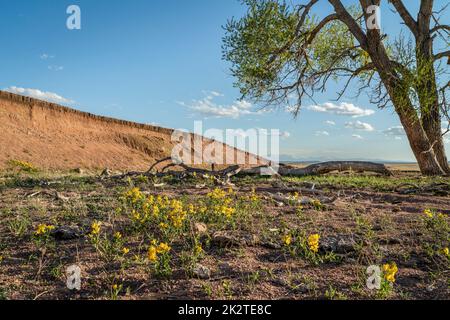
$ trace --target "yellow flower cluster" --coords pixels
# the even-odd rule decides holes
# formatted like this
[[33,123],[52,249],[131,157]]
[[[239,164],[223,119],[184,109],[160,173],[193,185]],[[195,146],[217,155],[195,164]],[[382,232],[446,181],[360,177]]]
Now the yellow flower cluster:
[[171,249],[171,247],[166,243],[161,242],[161,243],[158,244],[156,240],[153,240],[151,245],[149,248],[148,253],[148,257],[149,261],[153,263],[157,261],[158,257],[158,254],[163,254],[168,253]]
[[308,237],[308,243],[309,247],[312,252],[316,253],[319,251],[319,247],[320,235],[318,234],[313,234]]
[[215,188],[212,192],[208,193],[207,196],[208,197],[213,200],[219,200],[223,199],[227,196],[227,192],[219,188]]
[[448,247],[447,247],[443,249],[442,248],[442,253],[446,256],[450,256],[450,251]]
[[39,224],[35,232],[35,235],[44,235],[51,231],[55,229],[55,226],[51,225],[43,224]]
[[435,217],[436,216],[441,219],[445,217],[442,213],[437,213],[439,214],[435,215],[435,212],[429,209],[425,209],[427,210],[424,210],[424,215],[431,219]]
[[[211,192],[207,194],[207,197],[214,202],[211,208],[216,214],[222,215],[229,219],[233,216],[236,210],[232,205],[233,199],[227,196],[235,194],[231,187],[227,192],[219,188],[216,188]],[[207,208],[200,208],[199,211],[203,211],[203,213],[207,211]]]
[[190,205],[186,211],[183,206],[183,202],[179,200],[172,200],[165,196],[154,196],[152,195],[145,197],[138,188],[134,188],[124,194],[125,201],[132,206],[131,215],[131,219],[138,224],[144,224],[150,222],[160,227],[161,230],[165,230],[172,226],[175,228],[180,228],[182,227],[188,213],[192,215],[195,211],[194,205]]
[[144,196],[143,195],[139,189],[140,188],[134,188],[125,193],[125,198],[133,204],[135,204],[139,201],[143,199]]
[[426,209],[424,212],[425,215],[429,218],[433,218],[434,214],[433,213],[430,209]]
[[388,264],[384,264],[383,267],[384,277],[388,282],[395,283],[396,280],[395,277],[398,271],[398,268],[394,261]]
[[283,242],[286,246],[290,246],[292,242],[292,236],[290,235],[285,235],[283,238]]
[[253,187],[252,190],[250,197],[250,201],[253,202],[257,202],[259,199],[258,195],[257,195],[255,190]]
[[172,224],[175,228],[180,228],[183,224],[184,221],[186,217],[186,211],[183,210],[183,204],[181,201],[177,200],[172,200],[170,204],[170,209],[168,213],[168,217]]
[[91,226],[91,235],[93,235],[94,236],[99,234],[101,230],[101,223],[97,221],[94,221]]

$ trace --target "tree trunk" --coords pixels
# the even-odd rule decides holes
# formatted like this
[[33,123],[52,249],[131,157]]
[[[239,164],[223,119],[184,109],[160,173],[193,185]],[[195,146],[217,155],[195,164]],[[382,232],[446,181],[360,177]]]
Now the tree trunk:
[[437,161],[442,169],[446,174],[450,174],[450,170],[445,150],[441,129],[442,126],[436,78],[433,62],[433,45],[432,40],[428,31],[429,27],[426,22],[420,22],[424,24],[417,39],[416,58],[418,66],[418,77],[417,90],[419,98],[422,125],[436,156]]
[[412,150],[416,158],[422,174],[430,176],[446,174],[438,162],[435,151],[413,106],[404,85],[399,81],[392,81],[386,80],[385,84],[393,104],[402,124],[407,136]]

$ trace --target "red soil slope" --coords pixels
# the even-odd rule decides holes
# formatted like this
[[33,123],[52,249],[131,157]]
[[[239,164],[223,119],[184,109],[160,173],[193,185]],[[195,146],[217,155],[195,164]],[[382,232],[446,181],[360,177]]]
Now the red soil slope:
[[[10,160],[18,160],[30,162],[39,168],[48,169],[60,169],[64,170],[78,168],[94,169],[107,168],[118,170],[146,170],[154,161],[171,155],[174,143],[170,141],[173,130],[164,128],[98,116],[50,103],[27,97],[0,91],[0,168],[5,168]],[[225,145],[224,150],[243,153]],[[203,139],[204,145],[211,144],[211,140]],[[253,156],[246,154],[247,160]]]

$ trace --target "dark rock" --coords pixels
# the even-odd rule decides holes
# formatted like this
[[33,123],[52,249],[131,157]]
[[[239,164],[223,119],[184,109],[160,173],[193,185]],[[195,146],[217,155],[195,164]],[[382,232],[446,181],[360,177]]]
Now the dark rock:
[[61,226],[63,227],[59,227],[52,231],[52,235],[55,239],[56,240],[60,241],[71,240],[76,239],[81,237],[82,233],[78,227],[76,226],[68,227],[70,226]]
[[324,237],[320,242],[320,249],[326,252],[333,252],[338,254],[342,254],[349,253],[355,251],[355,247],[356,243],[352,235],[348,235],[342,234],[344,235],[339,235]]

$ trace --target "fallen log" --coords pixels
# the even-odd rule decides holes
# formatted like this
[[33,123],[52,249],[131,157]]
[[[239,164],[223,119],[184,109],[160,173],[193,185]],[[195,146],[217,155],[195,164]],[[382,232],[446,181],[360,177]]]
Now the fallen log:
[[388,176],[393,175],[384,164],[368,162],[350,161],[334,161],[332,162],[326,162],[314,164],[303,168],[297,168],[292,166],[282,165],[278,169],[275,167],[263,166],[241,170],[240,174],[248,175],[259,174],[265,169],[270,168],[280,176],[309,176],[326,174],[335,171],[341,172],[345,171],[368,172],[372,172]]
[[[262,174],[276,176],[294,176],[298,177],[320,175],[329,173],[335,171],[341,172],[345,171],[370,172],[381,174],[387,176],[393,175],[384,164],[368,162],[350,161],[336,161],[319,163],[310,165],[304,168],[299,168],[283,164],[262,166],[250,168],[243,168],[238,165],[233,165],[222,170],[210,170],[191,167],[183,163],[170,163],[163,168],[161,172],[152,172],[157,165],[170,160],[170,158],[165,158],[158,161],[146,172],[133,172],[111,177],[112,178],[121,178],[140,175],[162,177],[171,175],[182,179],[189,175],[200,174],[198,175],[213,177],[218,183],[229,186],[231,177],[245,175],[260,175]],[[173,167],[179,167],[185,171],[165,171]]]

